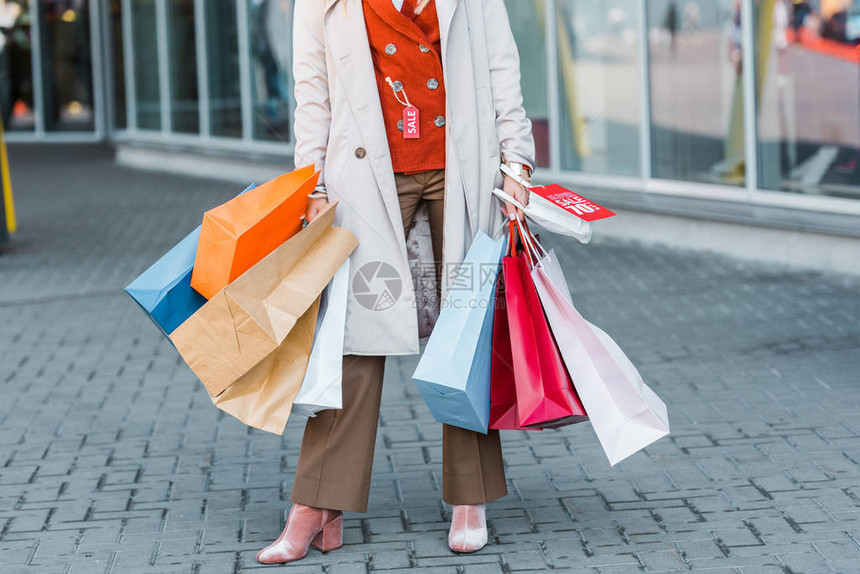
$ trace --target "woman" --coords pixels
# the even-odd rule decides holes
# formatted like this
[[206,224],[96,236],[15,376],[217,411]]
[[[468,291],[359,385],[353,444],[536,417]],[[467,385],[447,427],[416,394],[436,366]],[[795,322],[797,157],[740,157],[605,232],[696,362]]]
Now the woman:
[[[296,167],[314,164],[321,170],[320,184],[309,204],[307,219],[312,220],[329,201],[337,201],[337,223],[351,230],[361,242],[351,258],[352,292],[348,302],[343,368],[343,410],[324,411],[306,425],[291,499],[294,503],[282,535],[256,556],[262,563],[283,563],[303,558],[311,544],[324,552],[341,546],[342,511],[366,512],[385,357],[418,353],[418,326],[406,250],[406,236],[420,202],[428,205],[433,251],[443,292],[449,276],[439,271],[457,267],[478,230],[493,234],[504,214],[516,215],[512,205],[498,207],[491,190],[498,185],[525,204],[527,191],[498,171],[502,160],[527,177],[534,168],[534,143],[522,103],[518,56],[503,0],[296,0],[294,20],[294,48]],[[454,507],[448,545],[457,552],[474,552],[487,544],[484,504],[507,494],[498,431],[485,435],[446,425],[443,430],[443,499]],[[383,277],[388,297],[368,294],[366,281]]]

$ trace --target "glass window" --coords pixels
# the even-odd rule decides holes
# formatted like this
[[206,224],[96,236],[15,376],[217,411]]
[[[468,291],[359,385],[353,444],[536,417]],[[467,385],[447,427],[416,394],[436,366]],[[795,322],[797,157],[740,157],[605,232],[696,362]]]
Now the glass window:
[[199,133],[199,107],[194,0],[168,0],[168,39],[172,130],[181,133]]
[[0,112],[5,128],[10,131],[31,131],[35,128],[31,34],[29,4],[26,0],[14,0],[0,3]]
[[743,185],[745,178],[744,147],[744,124],[741,37],[741,4],[739,0],[648,0],[651,105],[652,169],[654,177],[735,185]]
[[290,125],[290,97],[289,76],[292,36],[291,24],[292,0],[248,0],[249,16],[249,34],[251,62],[252,99],[254,111],[253,128],[253,137],[260,140],[289,141]]
[[827,2],[769,0],[758,3],[757,32],[759,102],[758,115],[760,185],[766,189],[860,198],[860,52],[856,49],[860,38],[860,1],[834,0]]
[[208,60],[209,94],[212,134],[220,136],[241,137],[242,133],[241,100],[236,0],[206,0],[206,36]]
[[562,112],[560,125],[563,168],[587,172],[635,175],[640,173],[639,149],[641,72],[639,64],[640,36],[640,21],[637,0],[612,0],[584,2],[580,0],[558,0],[558,70],[559,100]]
[[532,122],[538,166],[545,167],[549,166],[549,123],[548,102],[546,94],[547,78],[544,19],[545,9],[545,0],[535,0],[531,2],[520,0],[506,0],[506,6],[509,13],[512,30],[518,47],[521,63],[521,82],[525,107],[528,117]]
[[46,131],[89,131],[94,130],[92,68],[90,44],[89,3],[85,0],[56,0],[52,2],[38,2],[40,13],[42,56],[41,60],[44,91],[44,107],[45,127]]
[[132,0],[132,31],[137,123],[138,129],[161,130],[161,123],[160,84],[158,66],[158,50],[155,0]]
[[109,38],[111,51],[108,55],[112,73],[112,85],[108,87],[112,94],[113,116],[113,127],[117,129],[125,129],[127,125],[125,70],[122,19],[122,0],[111,0],[108,5]]

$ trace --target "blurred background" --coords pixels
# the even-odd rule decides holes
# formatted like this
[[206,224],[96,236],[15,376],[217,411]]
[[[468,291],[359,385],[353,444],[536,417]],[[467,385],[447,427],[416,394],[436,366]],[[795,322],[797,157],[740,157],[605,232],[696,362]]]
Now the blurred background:
[[[860,224],[860,0],[505,0],[521,53],[525,101],[538,145],[539,177],[589,190],[594,197],[613,205],[650,212],[857,236]],[[284,165],[292,153],[291,0],[0,0],[0,106],[9,142],[111,143],[117,147],[120,162],[165,167],[157,152],[181,151]]]

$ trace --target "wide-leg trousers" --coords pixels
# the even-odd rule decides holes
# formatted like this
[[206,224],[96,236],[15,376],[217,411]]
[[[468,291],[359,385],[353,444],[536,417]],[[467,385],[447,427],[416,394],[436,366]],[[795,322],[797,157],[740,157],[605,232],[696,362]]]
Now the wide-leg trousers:
[[[295,502],[318,508],[363,512],[367,508],[383,380],[385,356],[346,355],[343,359],[343,409],[327,410],[308,420],[304,434],[291,499]],[[443,424],[443,499],[452,505],[482,504],[504,496],[507,492],[499,433],[491,429],[487,435]],[[444,170],[435,170],[411,175],[395,174],[404,228],[409,230],[418,206],[424,201],[428,206],[434,257],[438,263],[442,257],[445,174]],[[437,263],[437,286],[440,267]]]

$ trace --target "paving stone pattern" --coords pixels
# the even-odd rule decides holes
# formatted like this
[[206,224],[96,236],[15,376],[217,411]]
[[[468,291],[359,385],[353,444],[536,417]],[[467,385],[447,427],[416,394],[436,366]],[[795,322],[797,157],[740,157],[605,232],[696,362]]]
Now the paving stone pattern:
[[[326,555],[313,550],[305,560],[282,569],[298,573],[400,572],[507,573],[552,570],[597,573],[704,571],[719,573],[860,572],[860,285],[856,279],[747,264],[717,256],[616,243],[599,239],[590,247],[548,237],[561,256],[580,310],[619,341],[669,407],[673,434],[611,469],[587,423],[555,431],[503,433],[510,495],[489,506],[491,545],[473,556],[455,556],[445,545],[450,510],[440,502],[441,434],[409,379],[415,358],[389,360],[369,513],[347,515],[344,548]],[[117,168],[105,147],[13,147],[12,158],[22,231],[0,256],[0,572],[135,574],[141,572],[209,574],[259,571],[254,552],[279,535],[285,516],[303,426],[292,420],[283,438],[249,429],[218,411],[171,347],[120,288],[197,224],[203,211],[239,191],[231,185]]]

